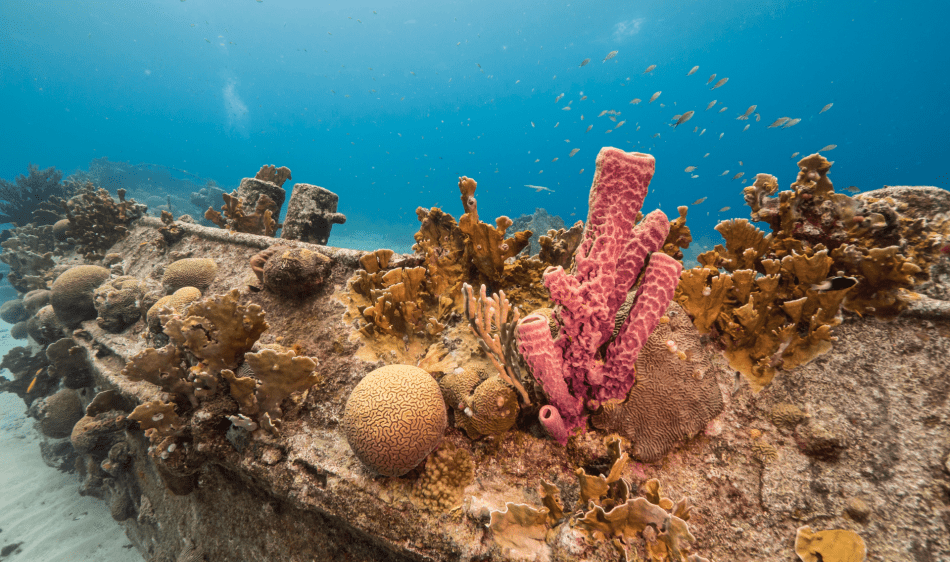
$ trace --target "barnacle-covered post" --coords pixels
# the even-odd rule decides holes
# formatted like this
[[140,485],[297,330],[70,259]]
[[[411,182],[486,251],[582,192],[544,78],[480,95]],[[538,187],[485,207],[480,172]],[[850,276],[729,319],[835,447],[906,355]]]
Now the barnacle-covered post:
[[[480,345],[493,363],[502,379],[518,391],[526,405],[532,403],[522,383],[517,361],[515,331],[520,318],[520,310],[511,306],[502,290],[487,298],[485,284],[481,285],[479,299],[475,298],[473,288],[466,283],[462,287],[465,316],[469,321],[472,331],[478,336]],[[497,333],[492,335],[493,324],[497,329]]]

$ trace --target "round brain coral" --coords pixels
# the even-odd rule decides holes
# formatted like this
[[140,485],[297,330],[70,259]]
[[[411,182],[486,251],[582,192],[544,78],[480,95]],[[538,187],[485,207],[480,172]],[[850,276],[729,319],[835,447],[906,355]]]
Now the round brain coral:
[[138,279],[132,276],[121,276],[103,284],[94,291],[94,305],[98,312],[97,324],[108,332],[119,333],[135,323],[141,317],[140,300],[144,295],[145,287]]
[[164,286],[167,292],[172,293],[183,287],[196,287],[202,292],[210,286],[217,273],[217,266],[214,260],[209,258],[186,258],[174,262],[166,267],[162,280]]
[[71,327],[78,325],[82,321],[97,318],[97,313],[93,300],[93,291],[110,277],[110,271],[103,267],[88,265],[82,265],[70,269],[63,273],[54,281],[51,291],[50,301],[57,316],[67,325]]
[[84,416],[83,408],[77,390],[63,389],[46,399],[46,415],[41,421],[40,425],[44,434],[52,438],[60,438],[69,437],[75,424]]
[[0,307],[0,319],[10,324],[14,324],[28,319],[30,315],[26,309],[22,300],[18,299],[14,299],[6,302]]
[[162,327],[159,315],[159,311],[163,308],[167,307],[179,314],[183,314],[185,309],[192,303],[201,298],[201,291],[194,287],[183,287],[174,292],[173,294],[162,297],[147,311],[146,318],[147,324],[150,330],[154,333],[158,333],[162,331]]
[[447,413],[439,386],[429,373],[420,368],[406,365],[386,365],[366,375],[349,396],[343,416],[343,429],[352,450],[363,463],[382,475],[395,477],[403,475],[414,468],[439,445],[447,425]]
[[316,252],[303,248],[284,248],[276,253],[267,260],[263,267],[263,283],[266,288],[280,295],[288,297],[305,297],[312,293],[322,284],[331,264],[330,258]]

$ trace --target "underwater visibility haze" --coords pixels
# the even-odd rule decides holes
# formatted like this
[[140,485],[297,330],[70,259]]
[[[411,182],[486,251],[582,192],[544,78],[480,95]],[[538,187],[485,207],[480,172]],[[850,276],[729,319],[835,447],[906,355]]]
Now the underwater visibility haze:
[[3,0],[0,4],[0,294],[0,561],[571,560],[950,561],[950,196],[950,45],[950,2],[758,0],[438,1],[426,0]]

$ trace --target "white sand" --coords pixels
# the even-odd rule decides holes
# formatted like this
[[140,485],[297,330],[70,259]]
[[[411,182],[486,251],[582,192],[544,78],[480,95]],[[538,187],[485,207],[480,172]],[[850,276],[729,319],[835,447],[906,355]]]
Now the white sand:
[[[142,562],[142,557],[126,537],[123,528],[111,518],[107,504],[95,498],[79,496],[78,491],[80,481],[77,474],[61,472],[46,465],[42,460],[39,447],[41,438],[33,426],[35,420],[24,415],[25,405],[15,394],[0,393],[0,549],[11,544],[22,543],[17,551],[1,559],[5,562]],[[23,344],[9,337],[9,324],[0,322],[0,358],[11,348]],[[5,370],[3,376],[10,378],[10,373]]]

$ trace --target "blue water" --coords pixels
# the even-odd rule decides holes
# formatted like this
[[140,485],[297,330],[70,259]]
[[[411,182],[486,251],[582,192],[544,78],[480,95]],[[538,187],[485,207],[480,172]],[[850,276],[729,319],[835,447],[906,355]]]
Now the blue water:
[[[334,228],[334,237],[391,230],[411,244],[416,207],[439,205],[457,217],[462,213],[456,185],[459,174],[476,178],[482,220],[531,212],[539,205],[569,222],[584,217],[596,153],[602,145],[647,152],[657,157],[657,170],[645,210],[658,207],[675,216],[675,207],[705,196],[708,200],[691,208],[689,220],[695,236],[719,237],[709,229],[720,219],[747,215],[736,174],[773,173],[786,188],[798,171],[791,153],[806,155],[834,143],[832,178],[838,188],[920,184],[947,187],[950,47],[945,27],[950,11],[948,2],[732,1],[517,2],[507,1],[318,2],[272,0],[52,1],[4,0],[0,5],[0,93],[4,114],[0,148],[0,177],[11,180],[32,162],[70,172],[104,156],[114,161],[155,163],[213,179],[228,190],[266,163],[291,167],[294,182],[315,183],[338,193],[349,223]],[[802,118],[795,127],[766,129],[776,118]],[[671,117],[695,109],[694,119],[673,130]],[[762,120],[735,120],[753,103]],[[730,81],[715,91],[706,80],[713,73]],[[622,128],[598,113],[619,110]],[[554,193],[524,188],[524,183],[549,187]],[[656,90],[663,93],[652,105],[646,102]]]

